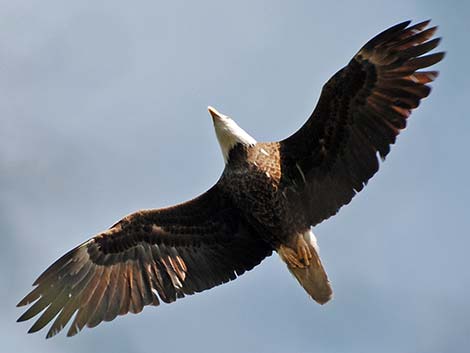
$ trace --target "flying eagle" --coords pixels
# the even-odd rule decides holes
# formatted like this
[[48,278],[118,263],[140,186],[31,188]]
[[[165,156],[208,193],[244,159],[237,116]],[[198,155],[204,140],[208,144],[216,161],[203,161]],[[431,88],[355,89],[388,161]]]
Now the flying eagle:
[[410,20],[389,28],[366,43],[345,67],[336,73],[324,86],[316,108],[302,127],[290,137],[278,142],[258,142],[228,117],[209,107],[218,141],[225,161],[225,168],[218,182],[206,192],[192,200],[172,207],[138,211],[127,216],[111,227],[71,250],[50,266],[34,283],[35,288],[19,302],[18,306],[32,304],[17,321],[25,321],[43,312],[28,332],[36,332],[54,319],[46,337],[54,336],[74,317],[67,336],[75,335],[85,326],[94,327],[103,321],[110,321],[129,312],[138,313],[147,305],[159,305],[160,301],[170,303],[187,295],[202,291],[232,280],[259,264],[262,260],[276,251],[303,288],[317,303],[324,304],[332,298],[332,290],[319,256],[317,242],[310,228],[334,215],[360,191],[379,168],[378,155],[383,161],[400,131],[405,128],[408,116],[430,92],[428,84],[437,77],[437,71],[418,71],[440,61],[444,56],[443,52],[425,55],[439,44],[440,38],[431,39],[437,27],[427,28],[428,21],[409,26]]

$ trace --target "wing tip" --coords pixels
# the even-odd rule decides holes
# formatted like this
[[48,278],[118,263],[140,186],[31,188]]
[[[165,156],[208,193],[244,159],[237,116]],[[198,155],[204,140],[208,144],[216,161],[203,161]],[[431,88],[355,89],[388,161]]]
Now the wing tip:
[[20,317],[15,321],[19,323],[22,322],[26,321],[30,319],[36,315],[30,316],[29,314],[29,310],[27,311],[20,316]]
[[45,337],[47,339],[49,339],[55,336],[60,330],[57,330],[57,332],[49,330]]
[[21,301],[16,304],[16,307],[21,307],[25,306],[29,304],[29,302],[26,302],[24,297]]
[[431,19],[427,19],[411,26],[409,25],[414,21],[408,20],[401,22],[386,29],[381,32],[368,41],[361,49],[359,52],[364,51],[368,51],[378,46],[382,46],[391,40],[400,36],[401,34],[414,35],[420,32],[427,32],[430,38],[438,28],[438,26],[431,27],[425,30],[426,27],[431,23]]
[[27,332],[29,334],[35,333],[35,332],[39,331],[42,327],[37,326],[39,325],[34,324]]

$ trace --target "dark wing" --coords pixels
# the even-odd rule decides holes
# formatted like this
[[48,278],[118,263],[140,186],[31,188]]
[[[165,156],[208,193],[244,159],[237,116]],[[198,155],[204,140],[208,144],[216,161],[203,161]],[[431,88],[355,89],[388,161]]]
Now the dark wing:
[[17,306],[23,306],[35,302],[17,321],[22,321],[30,319],[46,309],[28,332],[37,332],[56,317],[46,337],[56,335],[76,313],[67,335],[72,336],[79,332],[84,326],[93,327],[104,321],[111,321],[118,315],[140,312],[145,305],[159,305],[159,300],[169,303],[177,299],[230,281],[258,264],[272,252],[272,248],[258,237],[256,232],[240,217],[239,213],[223,195],[216,184],[212,189],[194,200],[167,209],[139,211],[124,218],[111,228],[73,249],[50,266],[34,283],[35,287]]
[[408,117],[413,109],[418,107],[420,100],[430,94],[430,88],[427,84],[437,77],[437,71],[416,71],[441,61],[445,53],[438,53],[422,56],[438,45],[440,38],[429,40],[436,31],[436,27],[425,29],[429,20],[409,27],[409,20],[390,28],[370,40],[354,57],[349,64],[338,72],[324,85],[318,104],[307,122],[295,134],[280,142],[281,163],[284,187],[297,202],[303,202],[309,213],[309,222],[314,225],[335,214],[344,205],[350,202],[354,195],[361,190],[367,182],[377,171],[379,166],[377,152],[384,160],[400,131],[405,128]]

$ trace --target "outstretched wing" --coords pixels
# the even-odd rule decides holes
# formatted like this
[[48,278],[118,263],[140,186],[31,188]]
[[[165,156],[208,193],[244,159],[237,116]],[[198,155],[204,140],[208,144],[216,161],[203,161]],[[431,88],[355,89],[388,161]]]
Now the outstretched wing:
[[280,142],[281,163],[284,185],[296,202],[303,202],[309,213],[309,222],[314,225],[335,214],[344,205],[350,202],[354,195],[361,190],[367,182],[377,171],[379,166],[377,152],[384,160],[400,131],[405,128],[407,119],[413,109],[418,107],[420,100],[430,94],[430,88],[427,84],[437,77],[437,71],[416,71],[441,61],[444,55],[442,52],[423,56],[438,45],[440,38],[429,40],[436,31],[436,27],[425,29],[429,20],[409,27],[410,21],[406,21],[390,28],[370,40],[353,58],[348,65],[335,74],[324,86],[318,104],[309,119],[295,134]]
[[159,305],[159,300],[169,303],[187,295],[207,289],[229,281],[260,263],[272,250],[240,216],[238,211],[216,186],[194,200],[166,209],[140,211],[127,216],[108,230],[92,238],[69,252],[54,263],[34,282],[35,288],[17,306],[34,303],[17,321],[28,320],[45,310],[28,332],[36,332],[56,318],[47,335],[51,337],[60,331],[76,313],[67,335],[76,335],[84,326],[93,327],[104,321],[111,321],[118,315],[140,312],[145,305]]

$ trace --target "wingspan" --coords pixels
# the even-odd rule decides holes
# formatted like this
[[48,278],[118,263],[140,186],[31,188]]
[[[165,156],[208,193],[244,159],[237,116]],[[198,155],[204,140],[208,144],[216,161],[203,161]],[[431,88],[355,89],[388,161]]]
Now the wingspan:
[[79,332],[84,326],[93,327],[104,321],[111,321],[118,315],[140,312],[145,305],[159,305],[159,300],[169,303],[187,295],[202,291],[234,279],[246,271],[251,269],[272,253],[272,248],[258,237],[255,231],[243,221],[237,210],[216,186],[194,200],[167,209],[139,211],[124,218],[108,230],[92,238],[69,252],[54,263],[34,282],[35,288],[17,306],[34,303],[17,321],[28,320],[44,311],[28,332],[36,332],[55,319],[47,334],[48,338],[58,333],[76,313],[67,335],[72,336]]
[[289,190],[293,190],[295,200],[301,199],[308,211],[310,224],[314,225],[335,214],[344,205],[350,202],[354,195],[361,190],[367,182],[377,171],[379,166],[377,152],[384,160],[400,131],[405,128],[408,116],[430,92],[430,88],[427,84],[437,77],[437,71],[416,71],[430,66],[442,60],[444,53],[425,55],[439,44],[440,38],[430,40],[436,31],[436,27],[426,29],[429,20],[409,27],[410,20],[392,27],[373,38],[355,55],[348,65],[335,74],[324,86],[318,104],[307,122],[295,134],[280,142],[284,186]]

